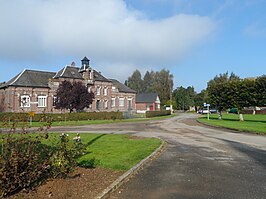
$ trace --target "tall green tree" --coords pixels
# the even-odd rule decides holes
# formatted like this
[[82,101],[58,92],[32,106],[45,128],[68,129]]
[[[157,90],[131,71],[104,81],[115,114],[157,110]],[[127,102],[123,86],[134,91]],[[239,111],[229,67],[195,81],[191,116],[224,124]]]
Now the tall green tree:
[[143,81],[143,92],[149,93],[147,92],[152,92],[152,88],[155,80],[155,73],[152,71],[148,72],[150,71],[147,71],[144,76]]
[[211,80],[208,83],[207,90],[209,98],[209,102],[212,106],[216,106],[219,112],[228,108],[237,106],[237,98],[239,90],[238,90],[240,78],[232,72],[230,76],[229,75],[227,71],[226,73],[216,76]]
[[204,103],[209,101],[208,99],[208,95],[206,90],[204,88],[201,92],[196,94],[194,98],[194,103],[196,107],[202,107]]
[[135,90],[139,93],[143,92],[150,93],[148,92],[153,92],[158,94],[162,105],[165,105],[168,100],[170,100],[170,97],[172,93],[173,85],[173,76],[170,72],[169,70],[163,69],[160,71],[155,72],[153,71],[147,71],[144,76],[143,81],[141,78],[141,74],[139,70],[134,71],[132,75],[128,78],[127,82],[129,87]]
[[249,107],[253,106],[254,107],[258,104],[257,101],[257,93],[258,95],[256,88],[256,80],[254,79],[244,79],[240,81],[239,82],[237,92],[238,95],[236,96],[237,98],[236,106],[240,111],[245,107]]
[[258,77],[255,82],[257,94],[257,106],[266,106],[266,75],[261,75],[263,76]]
[[153,85],[152,85],[150,90],[153,92],[154,92],[158,93],[162,105],[165,105],[166,103],[170,98],[172,93],[173,85],[173,76],[174,75],[170,74],[170,71],[165,69],[163,69],[160,71],[155,73],[154,78]]
[[195,105],[195,101],[194,101],[196,94],[194,90],[194,87],[190,86],[186,88],[185,88],[181,86],[181,87],[176,88],[173,93],[174,98],[176,102],[177,109],[182,110],[188,110],[189,108],[190,107]]
[[144,92],[143,91],[143,82],[141,74],[139,70],[135,70],[131,76],[127,78],[129,79],[127,81],[127,86],[134,90],[138,93]]
[[[210,102],[217,107],[219,111],[234,107],[238,108],[240,112],[244,107],[248,107],[263,106],[266,104],[265,98],[266,90],[266,77],[264,76],[258,77],[257,79],[253,78],[240,79],[239,77],[233,74],[233,75],[228,76],[228,72],[219,76],[217,76],[212,80],[209,81],[207,90],[210,98]],[[239,118],[243,119],[242,117]]]

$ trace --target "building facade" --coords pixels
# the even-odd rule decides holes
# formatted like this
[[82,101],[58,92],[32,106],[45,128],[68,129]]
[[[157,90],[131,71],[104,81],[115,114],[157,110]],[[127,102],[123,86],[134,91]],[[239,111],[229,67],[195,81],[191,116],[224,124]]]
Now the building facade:
[[[0,84],[0,112],[21,112],[22,110],[27,112],[32,111],[38,113],[45,111],[48,112],[59,112],[63,111],[55,108],[56,91],[62,81],[66,80],[71,82],[78,81],[82,82],[82,84],[86,86],[89,92],[94,92],[95,98],[90,107],[84,110],[87,111],[121,111],[136,110],[136,92],[118,81],[113,79],[108,79],[99,72],[90,67],[90,61],[86,56],[81,61],[81,67],[76,67],[74,63],[61,69],[59,72],[50,72],[31,70],[26,69],[7,82]],[[65,112],[69,110],[63,110]]]
[[146,111],[155,111],[160,110],[160,101],[159,97],[157,93],[140,93],[136,95],[136,112],[139,113],[146,113]]

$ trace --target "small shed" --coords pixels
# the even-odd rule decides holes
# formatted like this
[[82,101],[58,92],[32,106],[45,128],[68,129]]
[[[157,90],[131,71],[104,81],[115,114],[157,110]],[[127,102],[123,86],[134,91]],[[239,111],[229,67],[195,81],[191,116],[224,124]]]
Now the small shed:
[[147,111],[153,111],[160,110],[160,101],[159,97],[157,93],[140,93],[136,95],[136,109],[137,113],[145,113]]

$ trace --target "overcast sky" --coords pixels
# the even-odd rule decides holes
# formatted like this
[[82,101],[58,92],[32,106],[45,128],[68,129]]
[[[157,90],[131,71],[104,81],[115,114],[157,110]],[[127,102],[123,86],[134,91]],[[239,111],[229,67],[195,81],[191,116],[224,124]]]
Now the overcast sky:
[[168,69],[174,76],[175,87],[182,86],[194,86],[197,91],[206,88],[206,82],[216,75],[227,71],[235,73],[241,77],[255,77],[266,73],[266,0],[118,0],[14,0],[10,1],[0,0],[0,70],[0,82],[7,81],[25,68],[55,72],[74,61],[78,67],[82,58],[86,55],[91,61],[91,66],[109,78],[116,78],[122,82],[137,68],[144,74],[146,70],[155,70]]

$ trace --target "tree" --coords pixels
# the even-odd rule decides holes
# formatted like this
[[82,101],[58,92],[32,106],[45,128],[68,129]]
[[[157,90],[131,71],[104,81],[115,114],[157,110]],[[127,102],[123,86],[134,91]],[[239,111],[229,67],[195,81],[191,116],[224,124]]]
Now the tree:
[[135,70],[131,76],[129,77],[128,78],[128,82],[127,80],[128,87],[129,87],[134,90],[138,93],[144,92],[143,91],[143,82],[140,71],[139,70]]
[[208,99],[208,95],[206,90],[204,88],[201,92],[196,94],[194,98],[194,103],[196,107],[202,107],[204,103],[209,101]]
[[266,75],[261,75],[263,76],[258,77],[255,82],[255,85],[257,93],[256,100],[257,98],[257,106],[266,106]]
[[61,82],[56,92],[57,99],[55,103],[57,109],[67,109],[71,112],[74,110],[78,111],[82,111],[85,108],[89,108],[89,107],[92,103],[94,98],[94,94],[92,92],[88,92],[88,89],[80,82],[74,82],[73,84],[69,81],[64,80],[66,81]]
[[158,94],[160,98],[161,104],[165,105],[168,99],[169,101],[170,97],[171,93],[172,95],[173,81],[173,75],[169,73],[171,72],[168,70],[163,69],[159,72],[156,72],[154,75],[153,85],[151,86],[150,91],[158,93]]
[[255,79],[244,79],[240,81],[239,80],[238,89],[237,87],[238,93],[237,100],[236,105],[237,103],[236,107],[241,111],[244,107],[248,107],[253,106],[254,108],[257,104],[257,95],[256,84]]
[[190,87],[185,88],[181,86],[174,90],[173,95],[176,102],[177,109],[182,110],[188,110],[189,108],[190,107],[195,105],[194,99],[195,99],[196,94],[194,90],[194,87],[188,86]]
[[211,104],[217,108],[219,112],[226,109],[231,107],[235,107],[237,104],[235,100],[237,99],[238,89],[238,84],[240,80],[240,78],[233,73],[229,76],[227,71],[226,73],[214,77],[214,79],[210,80],[208,84],[207,90],[209,98]]
[[167,100],[170,100],[170,95],[172,94],[173,82],[173,75],[169,73],[171,72],[169,70],[163,69],[161,71],[157,72],[151,71],[147,71],[144,76],[143,80],[141,79],[141,75],[140,71],[137,70],[133,72],[132,76],[129,77],[127,81],[129,87],[134,90],[138,92],[138,93],[145,92],[150,93],[148,92],[153,92],[158,94],[162,105],[166,104]]
[[[256,79],[252,78],[241,79],[233,73],[228,77],[228,73],[224,73],[226,74],[221,74],[208,82],[208,88],[207,88],[210,99],[211,104],[215,105],[220,112],[223,110],[234,107],[238,109],[239,113],[240,113],[244,107],[248,107],[260,105],[265,104],[260,99],[265,99],[266,89],[266,78],[264,77],[260,78],[260,77]],[[240,114],[240,120],[243,120],[243,118]]]
[[143,92],[149,93],[147,92],[152,92],[152,87],[155,79],[154,75],[155,77],[155,74],[152,70],[151,72],[147,71],[144,76],[143,81]]

